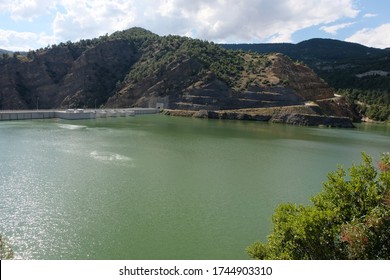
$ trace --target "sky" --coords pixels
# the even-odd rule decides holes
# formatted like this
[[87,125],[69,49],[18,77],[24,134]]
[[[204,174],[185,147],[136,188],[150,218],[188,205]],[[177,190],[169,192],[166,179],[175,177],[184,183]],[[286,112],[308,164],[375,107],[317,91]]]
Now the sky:
[[329,38],[359,43],[370,47],[383,48],[390,48],[390,1],[386,0],[243,0],[86,0],[0,0],[0,48],[15,51],[28,51],[67,41],[77,41],[81,39],[89,39],[133,27],[142,27],[160,35],[180,35],[221,43],[266,43],[283,42],[296,43],[313,38]]

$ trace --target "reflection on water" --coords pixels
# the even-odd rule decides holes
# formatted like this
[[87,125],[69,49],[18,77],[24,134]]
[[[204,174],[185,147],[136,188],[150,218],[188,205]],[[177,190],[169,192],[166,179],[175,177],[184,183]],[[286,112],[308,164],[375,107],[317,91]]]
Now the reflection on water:
[[327,173],[335,169],[337,164],[349,165],[360,160],[360,152],[365,151],[378,158],[380,153],[390,150],[389,126],[371,125],[360,125],[354,130],[299,127],[251,122],[187,119],[162,116],[138,116],[133,118],[69,121],[56,120],[0,122],[0,231],[13,245],[17,258],[30,259],[246,259],[245,247],[258,239],[264,240],[270,229],[270,219],[275,206],[282,202],[308,203],[309,197],[319,191]]

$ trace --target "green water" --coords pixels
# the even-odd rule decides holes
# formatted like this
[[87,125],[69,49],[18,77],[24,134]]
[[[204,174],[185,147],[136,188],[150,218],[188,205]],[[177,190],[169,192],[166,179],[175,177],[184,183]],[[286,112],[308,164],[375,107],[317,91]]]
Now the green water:
[[61,121],[57,120],[0,122],[0,232],[13,246],[16,258],[31,259],[247,259],[245,248],[255,240],[264,240],[270,229],[270,219],[275,206],[282,202],[308,203],[308,198],[319,191],[327,173],[335,169],[337,164],[349,165],[360,160],[360,152],[365,151],[377,158],[381,153],[390,151],[390,127],[383,125],[362,125],[353,130],[298,127],[255,122],[204,120],[158,116],[138,116],[134,118],[120,118],[80,121]]

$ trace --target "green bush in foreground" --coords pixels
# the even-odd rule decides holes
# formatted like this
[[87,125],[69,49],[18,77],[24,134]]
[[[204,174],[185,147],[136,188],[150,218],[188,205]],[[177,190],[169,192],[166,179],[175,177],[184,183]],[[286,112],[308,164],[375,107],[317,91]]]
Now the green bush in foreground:
[[0,260],[11,259],[13,258],[13,250],[5,243],[4,239],[0,234]]
[[348,173],[341,167],[328,175],[328,181],[324,183],[322,192],[311,198],[313,204],[306,206],[290,204],[282,204],[276,210],[272,218],[273,224],[273,231],[268,237],[268,243],[257,242],[248,247],[247,251],[252,258],[257,259],[357,259],[390,259],[390,154],[383,154],[376,169],[370,156],[362,153],[363,163],[350,167]]

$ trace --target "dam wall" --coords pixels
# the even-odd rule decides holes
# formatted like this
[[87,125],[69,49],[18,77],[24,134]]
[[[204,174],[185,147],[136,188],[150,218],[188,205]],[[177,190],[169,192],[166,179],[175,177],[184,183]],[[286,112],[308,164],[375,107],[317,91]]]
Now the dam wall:
[[126,117],[140,115],[151,114],[155,114],[159,113],[159,109],[153,108],[125,108],[121,109],[100,109],[96,110],[84,109],[51,110],[16,110],[0,111],[0,121],[22,120],[45,119],[57,118],[62,119],[70,120],[91,119],[113,117]]
[[53,111],[0,111],[0,121],[20,120],[33,119],[46,119],[55,118],[55,112]]

